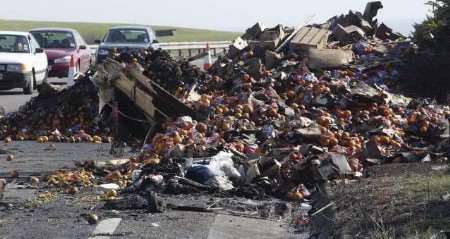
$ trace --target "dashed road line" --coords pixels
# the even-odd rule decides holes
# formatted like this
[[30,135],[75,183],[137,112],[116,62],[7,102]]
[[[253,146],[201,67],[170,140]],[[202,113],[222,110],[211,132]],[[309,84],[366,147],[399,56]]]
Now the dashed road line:
[[120,218],[109,218],[101,221],[97,226],[91,235],[88,239],[108,239],[111,237],[109,236],[105,236],[113,234],[119,225],[122,219]]
[[277,222],[266,220],[261,219],[247,218],[228,215],[222,214],[217,214],[215,220],[211,226],[208,235],[207,239],[233,239],[238,238],[242,239],[247,238],[270,239],[295,239],[304,239],[309,237],[302,235],[291,235],[288,231],[286,227],[282,222]]

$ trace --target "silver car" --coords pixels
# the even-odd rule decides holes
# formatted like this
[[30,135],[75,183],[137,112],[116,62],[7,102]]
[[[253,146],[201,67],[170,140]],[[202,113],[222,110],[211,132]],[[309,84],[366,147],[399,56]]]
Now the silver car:
[[108,32],[102,40],[97,40],[96,43],[99,44],[96,55],[97,63],[100,63],[106,59],[110,54],[113,48],[117,49],[119,52],[128,51],[137,51],[150,48],[156,49],[160,48],[154,32],[151,27],[143,26],[118,26],[110,28]]

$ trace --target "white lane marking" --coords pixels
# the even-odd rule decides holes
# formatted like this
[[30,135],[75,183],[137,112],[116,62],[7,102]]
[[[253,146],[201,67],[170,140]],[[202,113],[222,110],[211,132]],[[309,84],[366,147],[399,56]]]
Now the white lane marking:
[[110,237],[105,235],[112,234],[113,234],[116,229],[119,225],[122,219],[120,218],[109,218],[101,221],[97,226],[94,231],[88,239],[109,239]]
[[224,239],[247,238],[270,239],[291,239],[310,238],[303,235],[297,235],[291,237],[286,227],[282,222],[277,222],[260,219],[248,218],[229,215],[221,214],[217,214],[213,223],[210,228],[207,239]]

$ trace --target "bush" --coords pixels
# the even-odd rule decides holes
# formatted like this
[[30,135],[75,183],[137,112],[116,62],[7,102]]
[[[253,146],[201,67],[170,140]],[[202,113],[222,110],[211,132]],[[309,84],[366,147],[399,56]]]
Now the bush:
[[414,40],[417,44],[419,48],[418,53],[407,58],[407,66],[404,70],[404,76],[403,83],[409,88],[424,96],[430,97],[442,101],[446,99],[450,91],[450,76],[449,72],[450,66],[450,0],[436,0],[426,3],[433,7],[432,15],[428,17],[423,23],[415,25]]
[[421,49],[433,52],[435,54],[450,53],[450,0],[437,0],[426,3],[433,7],[433,15],[428,17],[423,23],[415,25],[415,29],[414,38]]

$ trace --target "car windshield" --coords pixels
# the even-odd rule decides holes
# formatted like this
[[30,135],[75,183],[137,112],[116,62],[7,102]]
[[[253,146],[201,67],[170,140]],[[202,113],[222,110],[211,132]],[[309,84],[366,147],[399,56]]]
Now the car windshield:
[[29,45],[26,36],[16,35],[0,35],[0,52],[19,53],[29,53],[30,51]]
[[71,32],[63,31],[33,31],[32,34],[35,38],[41,47],[45,49],[59,48],[60,49],[69,49],[76,48],[75,40],[73,35]]
[[149,38],[147,33],[146,30],[142,29],[113,29],[111,30],[110,30],[106,38],[105,42],[112,43],[147,43],[149,42]]

